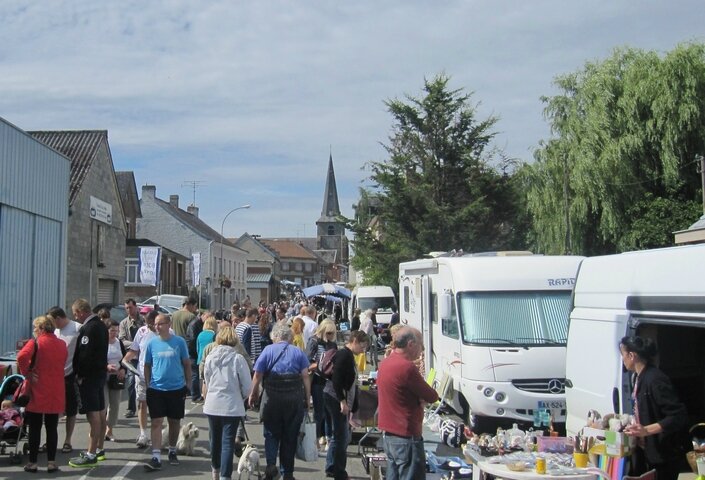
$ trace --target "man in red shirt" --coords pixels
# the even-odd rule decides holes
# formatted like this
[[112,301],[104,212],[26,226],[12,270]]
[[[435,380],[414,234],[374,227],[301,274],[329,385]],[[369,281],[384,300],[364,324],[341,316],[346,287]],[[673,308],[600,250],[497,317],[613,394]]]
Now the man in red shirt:
[[425,458],[422,434],[422,424],[425,403],[435,402],[438,398],[436,391],[425,382],[414,362],[424,350],[421,331],[411,327],[402,327],[394,337],[395,349],[380,365],[377,379],[379,404],[378,409],[378,427],[384,431],[384,447],[388,460],[388,465],[386,479],[391,480],[412,480],[425,478]]

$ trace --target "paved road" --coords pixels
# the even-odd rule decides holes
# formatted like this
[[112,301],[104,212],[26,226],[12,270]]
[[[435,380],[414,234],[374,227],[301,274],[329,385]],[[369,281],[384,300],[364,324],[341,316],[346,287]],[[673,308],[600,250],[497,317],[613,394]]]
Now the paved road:
[[[200,430],[196,457],[180,457],[181,465],[174,467],[163,461],[163,469],[158,472],[145,472],[142,464],[151,458],[151,449],[142,450],[135,447],[135,441],[139,432],[136,418],[125,419],[126,401],[122,402],[119,421],[114,431],[117,442],[106,442],[107,459],[94,469],[78,469],[68,466],[68,460],[86,447],[88,426],[84,418],[79,417],[73,440],[75,450],[73,454],[57,453],[57,460],[62,471],[49,475],[46,471],[46,455],[41,453],[39,458],[40,472],[35,474],[24,472],[22,468],[28,457],[23,456],[23,463],[17,466],[9,464],[9,458],[5,456],[0,457],[0,479],[35,479],[56,478],[89,479],[93,478],[112,479],[184,478],[195,479],[212,479],[208,443],[208,422],[202,411],[202,406],[194,404],[187,400],[186,406],[187,410],[185,421],[192,421]],[[295,475],[298,480],[311,479],[324,479],[324,458],[320,456],[317,462],[307,463],[297,460],[296,464]],[[264,457],[262,427],[255,419],[255,413],[250,411],[247,423],[247,430],[251,441],[257,446],[261,456],[261,469],[263,475],[265,462]],[[348,452],[348,472],[351,477],[357,479],[369,478],[365,473],[361,460],[357,453],[357,445],[350,445]],[[59,423],[59,445],[63,442],[64,424]],[[237,479],[237,472],[232,476]]]

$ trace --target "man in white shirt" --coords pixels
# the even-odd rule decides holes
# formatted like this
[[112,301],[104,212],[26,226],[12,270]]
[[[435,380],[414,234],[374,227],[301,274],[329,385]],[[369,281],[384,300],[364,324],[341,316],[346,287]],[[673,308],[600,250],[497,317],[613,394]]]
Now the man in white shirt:
[[76,347],[76,344],[81,324],[75,321],[69,320],[65,312],[62,308],[55,306],[50,309],[47,313],[54,321],[56,328],[53,333],[65,342],[67,347],[68,353],[64,368],[65,394],[65,408],[66,424],[65,440],[61,449],[62,453],[69,453],[73,450],[72,445],[72,436],[76,422],[76,418],[78,411],[78,392],[73,369],[73,359]]
[[304,344],[308,346],[309,339],[314,336],[316,331],[318,327],[318,323],[314,320],[313,320],[316,316],[316,310],[313,305],[309,305],[302,308],[301,312],[304,323],[303,334],[304,340]]

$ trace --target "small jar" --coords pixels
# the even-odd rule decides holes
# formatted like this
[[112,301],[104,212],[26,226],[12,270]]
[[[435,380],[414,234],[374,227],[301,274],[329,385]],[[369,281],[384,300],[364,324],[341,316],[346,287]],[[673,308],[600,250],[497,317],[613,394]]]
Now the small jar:
[[535,470],[537,474],[546,474],[546,459],[542,457],[538,456],[536,459],[536,465]]

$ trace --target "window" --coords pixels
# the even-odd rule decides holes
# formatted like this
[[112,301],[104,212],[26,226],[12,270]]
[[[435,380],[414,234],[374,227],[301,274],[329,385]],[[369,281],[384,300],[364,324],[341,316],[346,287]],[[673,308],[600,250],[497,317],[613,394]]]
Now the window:
[[183,285],[184,273],[184,266],[183,262],[177,262],[177,274],[176,283],[177,287],[182,287]]
[[312,264],[308,263],[307,262],[304,266],[305,268],[305,272],[311,272],[313,268],[312,269]]
[[284,271],[289,271],[290,267],[290,266],[289,262],[282,262],[281,264],[283,272]]
[[125,284],[139,284],[139,258],[125,258]]
[[298,271],[302,271],[303,269],[302,263],[300,262],[296,262],[295,266],[295,270]]
[[105,253],[105,229],[102,224],[98,223],[97,225],[96,240],[96,259],[98,267],[104,267],[105,265],[104,259]]
[[410,289],[408,286],[404,286],[403,291],[403,295],[404,299],[403,302],[404,312],[408,313],[410,310],[410,299],[409,297],[410,293]]
[[451,300],[450,319],[441,319],[441,330],[442,334],[451,338],[455,339],[459,339],[459,333],[456,308],[455,303],[454,295],[451,295]]
[[327,228],[327,235],[331,236],[335,235],[335,229],[333,225],[329,225]]
[[566,341],[569,315],[570,291],[513,291],[509,292],[462,292],[458,294],[459,315],[461,332],[464,341],[468,343],[496,345],[518,344],[523,345],[565,345]]
[[438,307],[438,300],[436,292],[432,292],[431,295],[430,319],[432,323],[437,323],[438,319],[437,317]]

